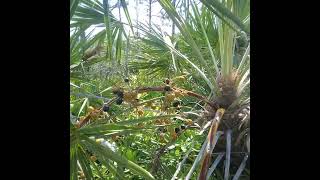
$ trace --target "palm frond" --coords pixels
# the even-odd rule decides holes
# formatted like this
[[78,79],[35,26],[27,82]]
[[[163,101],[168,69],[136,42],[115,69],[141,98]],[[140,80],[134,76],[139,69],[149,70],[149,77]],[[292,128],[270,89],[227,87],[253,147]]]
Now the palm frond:
[[[240,28],[241,28],[241,30],[247,33],[249,33],[250,32],[248,28],[242,23],[240,19],[236,16],[226,7],[220,2],[216,0],[210,0],[212,1],[206,0],[201,0],[202,3],[207,6],[211,6],[212,8],[216,9],[219,14],[224,16],[228,18],[229,19]],[[242,3],[244,6],[244,7],[248,7],[249,5],[248,1],[247,0],[246,3]],[[237,3],[240,4],[242,4],[241,3]],[[235,6],[238,7],[240,6]],[[241,8],[244,9],[243,7]],[[237,0],[236,2],[238,2]],[[214,13],[216,13],[215,11]]]
[[90,148],[94,153],[103,155],[102,156],[102,158],[107,158],[118,163],[119,164],[123,166],[125,166],[132,170],[136,173],[150,180],[155,178],[147,171],[131,161],[130,161],[116,153],[110,149],[106,147],[104,147],[98,144],[86,136],[82,136],[83,140],[85,140],[86,141],[82,142],[85,146]]
[[238,180],[239,179],[241,174],[245,167],[247,159],[248,159],[249,155],[246,154],[241,163],[237,171],[232,180]]
[[228,180],[230,175],[230,164],[231,158],[230,160],[231,150],[231,132],[232,132],[231,130],[227,130],[226,135],[226,141],[227,139],[226,148],[226,158],[225,163],[224,176],[224,180]]
[[218,165],[219,163],[222,159],[225,154],[226,153],[220,153],[216,158],[214,162],[212,164],[208,171],[206,179],[209,179],[212,174]]

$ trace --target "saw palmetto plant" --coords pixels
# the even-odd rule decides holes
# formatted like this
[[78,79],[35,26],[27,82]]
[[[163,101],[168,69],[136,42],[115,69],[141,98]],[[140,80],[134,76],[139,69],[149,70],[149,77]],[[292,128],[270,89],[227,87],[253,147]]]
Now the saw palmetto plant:
[[[133,21],[129,9],[130,4],[123,0],[108,1],[90,0],[72,0],[70,8],[70,118],[70,179],[226,179],[250,179],[250,173],[250,31],[250,0],[202,0],[198,1],[188,0],[175,1],[163,0],[145,2],[150,9],[151,4],[159,6],[172,23],[174,33],[166,33],[163,27],[153,22],[149,12],[149,22]],[[94,26],[98,30],[92,30]]]

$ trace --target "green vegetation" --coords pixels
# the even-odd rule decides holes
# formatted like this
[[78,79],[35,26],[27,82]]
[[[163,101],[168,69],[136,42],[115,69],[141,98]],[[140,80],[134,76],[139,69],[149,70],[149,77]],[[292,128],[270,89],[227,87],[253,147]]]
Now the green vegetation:
[[[161,27],[152,23],[151,12],[147,23],[133,21],[128,9],[128,3],[123,0],[114,1],[102,0],[71,0],[70,13],[70,156],[70,179],[201,179],[218,179],[233,180],[250,178],[250,44],[250,0],[203,0],[199,1],[187,0],[174,1],[164,0],[145,0],[151,10],[151,4],[158,4],[163,10],[165,17],[173,23],[171,36],[163,32]],[[92,26],[101,27],[101,31],[91,31]],[[116,13],[118,8],[123,17]]]

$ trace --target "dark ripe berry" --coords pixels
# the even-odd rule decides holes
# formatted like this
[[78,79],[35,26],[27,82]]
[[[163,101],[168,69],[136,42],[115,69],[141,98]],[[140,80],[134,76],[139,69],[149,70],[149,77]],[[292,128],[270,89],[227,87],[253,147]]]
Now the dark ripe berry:
[[185,126],[183,125],[182,124],[181,129],[185,129]]
[[167,78],[165,81],[166,84],[169,84],[170,82],[169,78],[168,80]]
[[175,128],[175,132],[177,133],[181,130],[179,128]]
[[164,89],[166,91],[170,91],[171,90],[170,86],[165,86]]
[[124,93],[122,91],[118,91],[117,94],[118,97],[122,99],[124,97]]
[[103,109],[104,112],[108,112],[110,108],[107,104],[104,104]]
[[125,77],[124,82],[128,83],[130,81],[128,80],[130,79],[126,78]]
[[160,132],[164,132],[164,128],[162,127],[160,127],[159,130]]
[[177,107],[181,104],[180,103],[179,101],[175,101],[174,103],[173,101],[173,107]]
[[116,104],[120,105],[121,103],[122,105],[123,99],[122,98],[118,98],[116,101]]

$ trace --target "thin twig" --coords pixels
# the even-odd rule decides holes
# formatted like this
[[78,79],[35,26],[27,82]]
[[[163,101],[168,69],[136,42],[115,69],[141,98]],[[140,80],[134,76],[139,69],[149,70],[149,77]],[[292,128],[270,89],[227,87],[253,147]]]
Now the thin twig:
[[[184,92],[183,93],[186,95],[198,98],[199,99],[210,105],[211,107],[216,108],[215,104],[211,102],[205,97],[196,93],[184,89],[176,88],[172,88],[172,90]],[[165,88],[165,86],[160,86],[158,87],[140,87],[135,89],[135,90],[137,93],[141,93],[153,91],[158,91],[163,92]],[[92,112],[88,115],[76,125],[79,129],[81,127],[89,121],[91,117],[92,113],[98,113],[96,112]],[[110,106],[111,104],[115,102],[116,98],[117,97],[115,97],[110,100],[106,104]],[[99,111],[102,112],[102,108],[101,107]]]
[[[184,93],[184,94],[192,97],[196,97],[196,98],[201,100],[208,104],[212,107],[216,109],[217,108],[215,104],[211,102],[205,97],[194,92],[190,91],[180,88],[173,87],[172,90],[180,91]],[[136,91],[139,93],[147,92],[152,91],[158,91],[163,92],[165,87],[166,86],[160,86],[158,87],[144,87],[136,88]]]
[[[96,113],[100,113],[103,112],[103,107],[101,107],[98,111],[94,111],[90,112],[87,116],[76,124],[76,127],[80,128],[90,120],[92,116],[92,114]],[[115,102],[116,98],[115,96],[114,98],[113,98],[106,103],[106,105],[110,106],[111,104]]]

